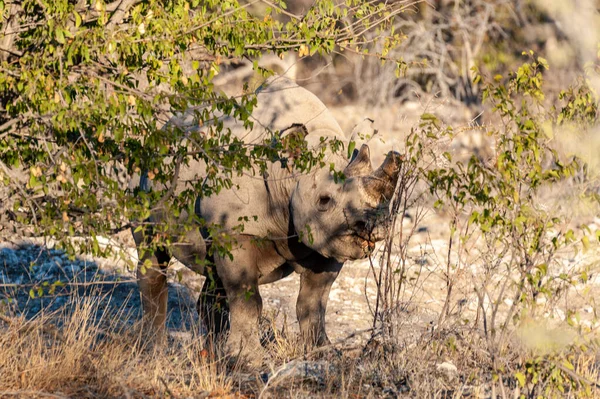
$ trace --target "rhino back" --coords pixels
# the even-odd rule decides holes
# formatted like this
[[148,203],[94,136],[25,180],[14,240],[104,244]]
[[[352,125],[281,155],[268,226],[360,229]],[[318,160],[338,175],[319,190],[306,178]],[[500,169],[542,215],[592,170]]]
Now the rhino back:
[[[243,234],[265,237],[288,234],[288,208],[291,194],[297,179],[290,175],[279,163],[269,165],[269,176],[265,179],[255,171],[249,171],[241,176],[233,176],[234,187],[198,201],[196,209],[200,216],[209,223],[216,223],[229,231],[240,224],[240,218],[247,217],[251,220],[245,223]],[[243,123],[231,117],[223,117],[224,129],[230,129],[234,135],[249,144],[260,144],[269,139],[272,132],[282,131],[296,124],[304,124],[308,133],[305,138],[310,148],[320,145],[322,137],[345,140],[343,132],[334,117],[322,102],[312,93],[286,78],[275,76],[268,79],[257,91],[257,104],[252,113],[253,128],[249,130],[244,127]],[[206,163],[193,160],[188,165],[181,168],[175,194],[191,187],[189,183],[203,180],[206,175]],[[198,129],[198,124],[193,121],[193,110],[174,118],[168,123],[187,130]],[[326,154],[327,165],[332,162],[342,165],[346,161],[341,157],[331,154]],[[136,186],[148,184],[147,177],[142,176],[131,180]]]
[[275,76],[270,78],[257,90],[258,94],[257,106],[253,114],[253,118],[260,129],[253,129],[253,134],[269,131],[280,131],[288,128],[294,124],[304,124],[308,133],[306,138],[310,146],[319,145],[321,137],[344,139],[343,131],[331,113],[322,102],[311,92],[299,86],[295,82],[283,77]]
[[[334,117],[322,102],[313,94],[287,78],[275,76],[268,79],[257,91],[257,104],[252,113],[253,128],[249,130],[244,127],[242,122],[230,117],[223,119],[224,128],[229,129],[237,137],[250,144],[260,144],[269,139],[271,132],[284,130],[295,124],[304,124],[308,133],[306,137],[309,147],[314,147],[320,144],[321,137],[344,139],[344,134]],[[244,234],[265,236],[274,233],[273,230],[287,229],[287,207],[295,181],[282,168],[280,163],[270,165],[269,176],[266,181],[255,171],[233,178],[234,188],[222,191],[218,194],[200,200],[200,216],[210,223],[218,223],[228,230],[239,225],[239,218],[257,216],[257,222],[247,222],[244,230]],[[204,163],[194,161],[189,167],[181,171],[180,180],[198,179],[203,177],[205,169]],[[328,153],[326,161],[345,162]]]

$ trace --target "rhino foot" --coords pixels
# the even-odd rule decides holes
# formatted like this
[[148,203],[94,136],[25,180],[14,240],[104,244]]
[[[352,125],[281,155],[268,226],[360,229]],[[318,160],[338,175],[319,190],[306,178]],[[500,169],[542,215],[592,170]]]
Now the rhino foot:
[[230,337],[225,346],[225,350],[229,357],[229,363],[235,367],[245,366],[253,368],[259,368],[267,363],[270,358],[270,356],[266,349],[258,342],[239,341],[235,336],[233,342]]

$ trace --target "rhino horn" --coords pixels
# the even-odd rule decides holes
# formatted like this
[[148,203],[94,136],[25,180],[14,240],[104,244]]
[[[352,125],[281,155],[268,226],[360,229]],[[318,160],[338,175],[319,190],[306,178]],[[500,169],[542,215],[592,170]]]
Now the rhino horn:
[[373,170],[370,159],[370,151],[368,145],[363,144],[358,152],[355,150],[351,161],[344,170],[344,175],[348,177],[365,175],[369,175],[373,173]]
[[384,200],[390,200],[392,197],[400,174],[402,158],[398,152],[390,151],[387,155],[381,166],[370,175],[364,178],[364,185],[367,192],[373,197]]

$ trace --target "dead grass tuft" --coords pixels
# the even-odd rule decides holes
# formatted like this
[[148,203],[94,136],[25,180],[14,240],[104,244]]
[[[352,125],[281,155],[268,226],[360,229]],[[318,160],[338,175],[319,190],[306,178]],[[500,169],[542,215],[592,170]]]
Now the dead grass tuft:
[[[388,397],[452,398],[518,397],[519,392],[524,392],[512,370],[523,369],[521,362],[539,358],[539,376],[551,382],[553,366],[563,376],[571,375],[578,382],[571,389],[572,397],[592,396],[600,393],[594,381],[598,381],[599,364],[594,343],[566,348],[562,355],[539,357],[540,353],[515,339],[509,340],[493,359],[486,349],[485,337],[468,328],[451,324],[442,331],[432,330],[412,336],[386,336],[374,333],[368,344],[357,344],[351,339],[341,340],[325,348],[304,352],[295,334],[288,334],[271,320],[266,323],[270,341],[266,346],[271,357],[261,369],[250,370],[232,367],[226,358],[211,355],[203,339],[190,329],[168,338],[165,345],[153,345],[140,326],[126,310],[102,313],[100,296],[74,297],[70,312],[43,314],[31,320],[18,317],[0,316],[0,397],[54,398],[155,397],[231,397],[276,398],[280,397],[365,398]],[[492,363],[504,364],[505,374],[496,377],[492,372]],[[572,370],[565,364],[564,359],[569,359]]]
[[134,323],[126,312],[104,313],[99,309],[100,299],[93,297],[74,297],[70,313],[42,314],[31,320],[3,316],[0,325],[0,397],[136,397],[169,395],[174,397],[216,393],[223,395],[232,392],[232,383],[225,371],[226,361],[210,358],[202,340],[192,331],[187,331],[183,334],[186,338],[166,345],[156,346],[144,335],[139,323]]

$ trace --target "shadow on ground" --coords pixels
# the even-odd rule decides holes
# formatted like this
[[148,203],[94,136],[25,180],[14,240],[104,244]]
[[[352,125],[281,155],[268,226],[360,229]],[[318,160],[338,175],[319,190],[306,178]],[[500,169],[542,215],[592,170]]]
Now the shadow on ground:
[[[64,251],[31,244],[21,246],[0,248],[0,313],[8,314],[12,316],[23,316],[28,319],[46,315],[60,314],[64,316],[69,314],[75,299],[90,298],[100,302],[94,317],[99,320],[107,314],[119,314],[129,323],[133,324],[142,317],[141,297],[133,273],[126,272],[122,274],[100,268],[96,262],[80,258],[70,259]],[[194,294],[185,286],[178,284],[169,284],[169,316],[167,322],[168,330],[187,330],[198,325]]]

